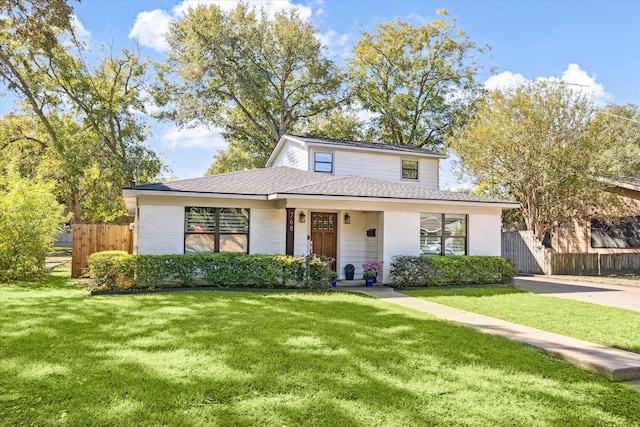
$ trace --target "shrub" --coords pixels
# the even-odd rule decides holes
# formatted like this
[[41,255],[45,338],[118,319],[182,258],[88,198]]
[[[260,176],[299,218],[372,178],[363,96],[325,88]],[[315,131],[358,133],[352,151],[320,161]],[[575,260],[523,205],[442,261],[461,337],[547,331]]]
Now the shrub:
[[27,179],[20,177],[16,171],[10,167],[5,171],[0,171],[1,180],[0,189],[0,280],[29,279],[34,278],[45,273],[44,263],[45,257],[52,247],[58,232],[59,226],[69,218],[63,214],[64,207],[55,199],[53,183],[44,181],[40,179]]
[[89,259],[90,275],[94,282],[94,289],[128,289],[134,286],[135,282],[135,257],[123,251],[103,251],[91,255]]
[[472,284],[506,284],[511,282],[516,273],[514,268],[505,258],[493,256],[456,256],[438,257],[416,256],[395,256],[392,261],[390,272],[392,284],[397,287],[413,287]]
[[298,258],[276,255],[254,255],[227,253],[207,254],[143,255],[130,255],[123,252],[99,252],[90,257],[90,272],[96,290],[140,288],[154,288],[160,286],[195,286],[200,284],[221,287],[281,288],[294,287],[329,287],[331,265],[328,259],[312,255]]

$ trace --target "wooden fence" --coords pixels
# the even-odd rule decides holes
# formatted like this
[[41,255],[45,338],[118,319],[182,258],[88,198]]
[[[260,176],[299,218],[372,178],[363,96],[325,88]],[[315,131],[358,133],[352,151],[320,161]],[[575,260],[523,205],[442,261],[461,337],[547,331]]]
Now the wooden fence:
[[640,253],[613,253],[609,254],[591,253],[554,253],[540,244],[530,231],[520,231],[518,232],[506,232],[502,234],[502,256],[513,261],[519,273],[530,274],[563,275],[586,275],[593,276],[619,274],[640,274]]
[[518,231],[514,232],[502,232],[502,256],[513,261],[519,273],[532,274],[545,274],[548,269],[550,251],[539,242],[531,231]]
[[72,277],[79,277],[88,271],[88,259],[90,255],[96,252],[111,250],[121,250],[132,254],[133,246],[133,235],[132,231],[128,225],[115,225],[77,224],[73,226],[72,237]]

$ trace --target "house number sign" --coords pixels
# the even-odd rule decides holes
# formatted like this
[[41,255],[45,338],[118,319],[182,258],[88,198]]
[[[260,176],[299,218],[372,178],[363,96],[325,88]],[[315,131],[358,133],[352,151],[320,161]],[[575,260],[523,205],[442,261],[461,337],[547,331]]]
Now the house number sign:
[[286,239],[286,255],[293,255],[294,249],[294,241],[295,219],[295,208],[287,208],[286,211],[287,220]]

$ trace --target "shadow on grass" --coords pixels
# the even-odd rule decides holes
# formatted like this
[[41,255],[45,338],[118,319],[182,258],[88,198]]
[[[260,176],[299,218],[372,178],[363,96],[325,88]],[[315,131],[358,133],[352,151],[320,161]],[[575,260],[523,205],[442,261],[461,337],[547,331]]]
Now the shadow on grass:
[[83,288],[58,283],[25,291],[19,284],[0,287],[0,418],[10,425],[30,423],[41,425],[100,425],[135,424],[208,425],[572,425],[631,425],[640,423],[640,393],[623,384],[617,384],[542,354],[534,349],[354,295],[335,294],[199,292],[129,296],[89,297]]

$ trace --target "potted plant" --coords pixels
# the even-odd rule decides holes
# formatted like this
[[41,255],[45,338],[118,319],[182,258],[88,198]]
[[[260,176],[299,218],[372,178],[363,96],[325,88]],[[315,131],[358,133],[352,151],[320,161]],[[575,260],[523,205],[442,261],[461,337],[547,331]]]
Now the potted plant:
[[374,261],[370,260],[372,261],[368,261],[362,265],[363,269],[363,276],[366,281],[365,273],[370,272],[368,273],[372,273],[371,278],[374,284],[377,280],[377,274],[380,269],[380,265],[378,262]]
[[336,288],[337,286],[337,282],[338,276],[337,272],[333,271],[332,270],[330,274],[331,286],[332,288]]
[[373,280],[375,276],[375,274],[374,272],[369,270],[365,270],[363,273],[363,277],[366,281],[366,286],[368,287],[372,287],[373,285]]

